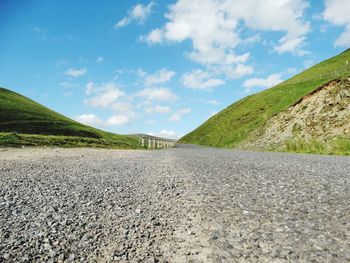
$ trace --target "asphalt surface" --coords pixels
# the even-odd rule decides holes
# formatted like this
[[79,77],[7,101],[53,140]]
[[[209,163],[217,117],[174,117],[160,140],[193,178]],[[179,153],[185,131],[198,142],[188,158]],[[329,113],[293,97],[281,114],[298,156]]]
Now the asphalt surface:
[[342,157],[272,153],[259,153],[188,146],[181,146],[175,149],[148,151],[132,151],[85,149],[0,149],[0,262],[350,262],[350,157]]

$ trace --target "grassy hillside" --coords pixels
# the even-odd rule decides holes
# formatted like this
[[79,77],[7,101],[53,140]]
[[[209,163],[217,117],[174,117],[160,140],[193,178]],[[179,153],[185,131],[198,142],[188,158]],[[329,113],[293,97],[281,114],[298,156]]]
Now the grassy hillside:
[[263,127],[254,131],[242,142],[236,147],[245,149],[263,151],[283,151],[294,152],[321,153],[343,155],[350,155],[350,80],[347,78],[333,80],[318,88],[304,97],[294,105],[270,118]]
[[[14,145],[18,144],[33,145],[59,145],[59,142],[67,146],[86,146],[99,144],[100,146],[107,145],[111,147],[132,148],[138,147],[138,140],[133,137],[118,135],[106,132],[81,124],[51,110],[38,103],[12,91],[4,88],[0,88],[0,134],[0,145]],[[55,138],[46,135],[55,135]],[[37,136],[29,136],[29,134],[34,134]],[[26,137],[20,134],[28,134]],[[90,140],[84,139],[85,138],[90,138]],[[8,133],[16,133],[11,135]]]
[[334,57],[324,61],[312,67],[284,82],[274,87],[244,98],[234,103],[222,111],[212,117],[196,129],[180,139],[179,143],[188,143],[205,145],[223,147],[234,147],[245,139],[253,131],[260,128],[268,119],[292,105],[302,97],[315,89],[321,85],[335,78],[342,76],[350,75],[349,69],[346,65],[347,59],[350,63],[350,48],[348,50]]

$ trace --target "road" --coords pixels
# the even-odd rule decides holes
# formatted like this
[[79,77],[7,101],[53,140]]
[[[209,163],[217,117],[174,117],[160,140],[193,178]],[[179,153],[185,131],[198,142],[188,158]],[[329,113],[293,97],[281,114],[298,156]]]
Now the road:
[[260,153],[189,146],[181,146],[174,149],[149,151],[80,149],[0,149],[0,262],[253,262],[350,262],[350,158],[326,156],[277,153]]

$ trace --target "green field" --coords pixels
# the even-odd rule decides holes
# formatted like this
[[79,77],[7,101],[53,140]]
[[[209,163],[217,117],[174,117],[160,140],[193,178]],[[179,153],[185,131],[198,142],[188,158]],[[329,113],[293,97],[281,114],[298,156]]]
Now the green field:
[[348,50],[334,57],[324,61],[308,69],[286,81],[274,87],[244,98],[236,102],[212,117],[193,131],[181,138],[179,142],[212,146],[234,148],[239,143],[245,140],[251,132],[258,129],[263,126],[268,119],[292,105],[305,95],[311,92],[323,84],[333,79],[350,75],[350,67],[346,67],[346,61],[350,61],[350,48]]
[[21,95],[4,88],[0,88],[0,146],[18,146],[22,145],[35,146],[58,146],[71,147],[88,146],[97,147],[120,148],[135,148],[139,147],[139,141],[135,137],[119,135],[107,132],[84,125],[68,118],[45,107]]
[[86,137],[70,136],[48,135],[28,134],[6,133],[0,133],[0,146],[15,147],[29,146],[30,147],[46,146],[53,147],[84,147],[107,148],[115,148],[120,149],[137,148],[139,147],[138,140],[133,140],[133,138],[120,138],[120,137],[105,139],[99,139]]

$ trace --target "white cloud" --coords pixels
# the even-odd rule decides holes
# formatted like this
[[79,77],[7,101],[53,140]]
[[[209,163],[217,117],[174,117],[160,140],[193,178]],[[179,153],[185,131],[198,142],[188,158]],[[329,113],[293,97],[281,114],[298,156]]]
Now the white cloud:
[[241,43],[243,45],[252,45],[258,42],[261,42],[262,38],[259,34],[254,34],[256,35],[253,35],[242,40]]
[[148,75],[144,72],[143,71],[143,75],[145,78],[145,85],[147,86],[151,86],[155,84],[161,84],[165,83],[169,81],[174,77],[176,73],[173,71],[162,68],[162,69],[158,71],[153,74]]
[[146,98],[148,100],[153,101],[151,100],[160,101],[171,102],[176,100],[177,98],[177,96],[170,90],[166,88],[146,88],[137,93],[137,96]]
[[84,124],[96,127],[116,126],[124,125],[128,123],[130,120],[128,116],[124,115],[115,115],[111,117],[105,121],[101,119],[94,114],[83,114],[74,119]]
[[193,49],[188,55],[191,59],[205,65],[230,65],[235,62],[228,62],[226,58],[229,56],[236,56],[233,51],[242,41],[239,34],[243,23],[247,27],[254,30],[271,31],[282,32],[286,34],[280,39],[278,44],[275,46],[275,50],[280,53],[287,52],[294,52],[300,54],[305,37],[310,28],[309,23],[304,21],[304,12],[309,5],[306,0],[247,0],[243,1],[239,0],[178,0],[175,4],[171,5],[166,16],[167,21],[163,27],[152,30],[144,39],[150,43],[159,43],[164,41],[177,42],[181,42],[185,40],[191,40]]
[[90,106],[98,108],[102,108],[110,111],[113,115],[109,118],[104,120],[98,119],[93,114],[87,115],[83,115],[83,121],[92,123],[96,123],[100,126],[106,127],[109,126],[116,126],[123,125],[128,123],[132,120],[138,117],[138,114],[133,103],[133,97],[128,95],[122,91],[116,83],[112,82],[104,83],[98,85],[91,82],[86,83],[86,90],[85,92],[89,97],[84,100],[84,103]]
[[302,56],[307,52],[298,48],[301,46],[305,39],[305,37],[296,37],[289,39],[287,38],[289,37],[284,37],[279,40],[280,45],[276,47],[275,46],[275,50],[279,53],[282,53],[290,51],[293,52],[298,55]]
[[90,95],[91,93],[95,92],[97,88],[94,84],[94,83],[90,81],[90,83],[89,81],[86,85],[85,93],[86,95]]
[[230,79],[235,78],[239,78],[254,73],[254,68],[251,66],[240,63],[238,63],[238,64],[234,66],[230,66],[223,69],[223,70],[226,75],[226,77]]
[[154,105],[156,106],[151,106],[146,108],[145,111],[146,113],[150,114],[155,113],[166,114],[171,112],[171,108],[168,106]]
[[117,99],[125,95],[125,93],[119,89],[119,88],[115,83],[111,82],[103,84],[99,86],[94,85],[93,81],[86,84],[86,94],[88,95],[92,93],[97,93],[94,97],[87,99],[84,102],[89,105],[95,107],[100,107],[104,108],[108,107],[112,105],[116,102]]
[[193,70],[189,73],[185,73],[182,78],[182,83],[185,87],[193,89],[208,90],[210,90],[215,87],[225,84],[225,81],[220,79],[215,78],[211,78],[211,76],[208,72],[198,69],[197,70]]
[[128,117],[130,118],[128,119],[135,118],[138,116],[138,115],[136,111],[135,112],[135,107],[132,103],[127,101],[122,101],[124,102],[114,102],[114,103],[110,105],[110,108],[115,111]]
[[106,121],[107,125],[116,126],[118,126],[126,124],[129,122],[129,118],[125,115],[115,115],[113,116]]
[[138,68],[140,69],[136,70],[136,73],[138,77],[143,78],[148,75],[147,74],[142,68]]
[[177,139],[181,137],[174,131],[172,130],[168,130],[164,129],[159,132],[155,133],[151,132],[150,135],[156,136],[169,139]]
[[128,15],[116,23],[115,26],[116,29],[123,27],[129,24],[133,21],[138,21],[136,22],[141,23],[151,14],[154,3],[152,0],[148,5],[144,5],[140,4],[135,5],[129,12],[128,10]]
[[273,74],[271,75],[264,79],[265,78],[253,78],[249,79],[244,82],[243,86],[249,90],[254,87],[261,87],[268,88],[276,85],[282,82],[284,80],[282,79],[281,78],[281,74]]
[[87,71],[87,69],[85,68],[77,69],[72,68],[68,69],[65,73],[67,75],[73,77],[79,77],[85,75]]
[[159,29],[154,29],[146,36],[141,36],[140,39],[145,41],[149,44],[154,44],[162,42],[163,38],[163,32]]
[[181,120],[183,116],[184,115],[189,114],[191,112],[191,108],[185,108],[181,109],[177,111],[173,114],[171,115],[169,120],[175,122],[177,122]]
[[87,125],[95,126],[99,127],[104,126],[104,125],[103,121],[94,114],[82,114],[76,118],[77,121]]
[[192,59],[203,64],[217,64],[221,62],[229,48],[235,47],[239,41],[239,37],[234,30],[238,24],[238,20],[226,19],[226,15],[222,5],[224,1],[204,0],[206,1],[196,0],[180,0],[170,6],[170,10],[166,15],[168,21],[161,30],[162,34],[162,40],[181,42],[187,39],[192,40],[193,50],[188,56]]
[[104,61],[104,57],[100,56],[96,59],[97,64],[98,63],[100,63]]
[[350,7],[350,1],[346,0],[326,0],[325,3],[325,9],[323,14],[323,18],[327,21],[335,25],[340,26],[345,26],[345,31],[339,36],[335,42],[335,46],[342,46],[349,47],[350,43],[350,17],[349,13]]
[[[305,22],[303,18],[305,11],[309,6],[308,0],[284,0],[280,1],[268,0],[250,0],[246,1],[230,0],[226,1],[226,5],[230,10],[227,12],[233,17],[240,17],[249,28],[258,30],[269,31],[274,31],[285,32],[285,35],[279,40],[279,44],[275,48],[275,50],[280,53],[287,52],[292,52],[298,54],[303,53],[301,48],[303,43],[304,37],[310,30],[310,26],[309,22]],[[233,1],[235,5],[231,4]]]

